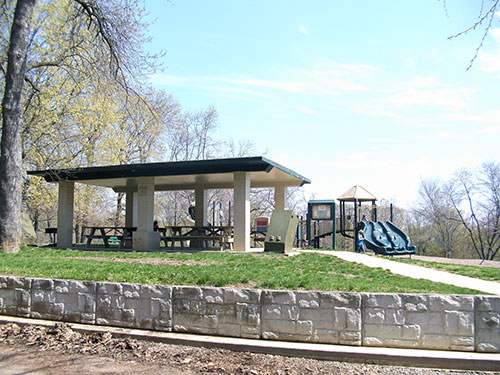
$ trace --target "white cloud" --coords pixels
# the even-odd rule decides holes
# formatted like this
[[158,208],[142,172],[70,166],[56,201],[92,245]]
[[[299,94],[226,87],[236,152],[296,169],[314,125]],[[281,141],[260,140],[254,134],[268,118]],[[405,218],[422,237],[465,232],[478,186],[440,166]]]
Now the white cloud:
[[222,81],[233,84],[241,85],[246,86],[250,86],[280,90],[284,91],[297,92],[309,90],[313,87],[309,82],[293,81],[261,80],[263,79],[222,79]]
[[[300,71],[298,75],[299,80],[289,80],[291,81],[282,80],[248,79],[231,79],[221,78],[221,81],[231,84],[278,90],[289,92],[302,93],[309,93],[332,96],[338,95],[343,91],[367,91],[368,89],[365,85],[347,80],[337,79],[329,79],[324,72],[312,71]],[[306,77],[301,77],[302,73]]]
[[[488,54],[482,50],[479,52],[478,59],[479,63],[481,64],[480,69],[486,72],[495,72],[500,71],[500,47],[496,54]],[[493,37],[498,44],[500,44],[500,28],[495,28],[490,30],[489,34]]]
[[316,111],[306,107],[300,106],[295,106],[295,108],[301,112],[308,114],[314,115],[318,115],[320,113]]
[[[377,69],[369,65],[359,64],[340,64],[327,61],[316,62],[312,69],[282,69],[270,79],[248,76],[233,77],[217,76],[198,76],[185,77],[166,74],[155,74],[150,77],[152,84],[160,86],[167,86],[186,87],[203,90],[222,92],[231,92],[246,95],[260,96],[277,92],[316,95],[326,97],[339,95],[345,92],[366,92],[371,90],[364,80]],[[287,78],[281,79],[284,72]]]
[[378,112],[384,111],[389,113],[400,112],[404,112],[411,113],[416,111],[420,111],[424,108],[427,110],[437,110],[441,112],[458,112],[470,107],[475,101],[475,97],[476,89],[457,87],[440,81],[434,77],[415,77],[408,81],[399,83],[394,83],[390,86],[386,87],[382,87],[379,91],[381,95],[370,102],[368,106]]
[[209,90],[214,91],[224,92],[231,93],[242,94],[259,96],[261,95],[260,93],[256,91],[238,87],[232,87],[218,86],[208,85],[206,86],[200,86],[200,88]]
[[487,72],[496,72],[500,71],[500,52],[496,55],[489,55],[483,52],[480,52],[478,56],[478,60],[481,64],[480,70]]
[[330,60],[326,59],[314,60],[314,67],[313,71],[318,71],[323,72],[331,76],[340,77],[350,77],[354,76],[358,77],[362,76],[365,77],[377,71],[379,69],[372,65],[356,63],[348,64],[342,64],[335,61]]
[[406,82],[402,82],[402,87],[409,88],[409,89],[420,88],[433,88],[442,86],[442,84],[434,77],[413,77],[413,78]]
[[151,82],[156,85],[179,86],[189,86],[198,83],[199,79],[194,78],[190,77],[182,77],[165,74],[154,74],[150,76]]
[[[336,159],[325,160],[314,163],[309,163],[307,177],[311,179],[313,184],[309,189],[311,191],[316,190],[318,199],[335,199],[352,186],[358,184],[362,186],[377,197],[377,199],[397,199],[398,205],[404,206],[416,196],[416,189],[419,180],[418,173],[424,169],[421,160],[409,162],[398,157],[391,156],[392,152],[388,149],[374,147],[370,150],[353,152],[345,154]],[[325,170],[335,171],[335,173],[325,174]],[[324,190],[317,189],[318,185],[323,186]]]
[[[441,81],[429,75],[429,77],[415,77],[403,82],[392,81],[384,82],[377,80],[380,86],[362,100],[351,102],[348,105],[352,111],[373,118],[376,122],[381,118],[406,129],[413,129],[413,136],[422,140],[430,137],[442,139],[463,138],[462,134],[455,133],[465,131],[472,140],[479,136],[478,131],[493,132],[488,127],[493,124],[497,124],[500,117],[500,110],[478,111],[482,103],[477,101],[478,90]],[[376,83],[371,86],[376,88]],[[422,139],[418,135],[422,133]]]
[[299,30],[300,33],[306,35],[310,34],[309,33],[309,31],[304,25],[300,25],[298,30]]
[[490,35],[492,35],[499,44],[500,42],[500,28],[494,28],[490,30]]
[[482,137],[497,137],[500,133],[500,126],[488,125],[489,126],[481,127],[478,126],[474,127],[468,127],[465,129],[454,130],[450,130],[446,132],[440,132],[436,134],[436,137],[445,140],[461,140],[466,141],[472,139],[478,139]]
[[417,107],[429,107],[440,108],[447,111],[459,111],[468,107],[473,98],[474,90],[463,88],[465,89],[415,89],[403,90],[394,94],[386,99],[387,104],[398,109],[414,109]]
[[338,78],[338,72],[329,70],[312,70],[303,72],[307,77],[309,82],[315,82],[317,86],[326,87],[333,87],[338,90],[347,91],[369,91],[368,86],[364,83],[360,83],[356,82],[356,77],[354,80],[345,78],[344,79]]
[[[445,114],[437,117],[440,121],[444,121],[452,123],[457,123],[461,122],[471,124],[487,124],[498,123],[500,116],[500,110],[487,110],[482,112],[474,113],[469,113],[465,114],[461,113],[455,113]],[[500,127],[498,124],[496,127],[500,132]]]
[[407,57],[403,59],[404,63],[407,67],[414,67],[416,65],[416,61],[415,59],[410,57]]

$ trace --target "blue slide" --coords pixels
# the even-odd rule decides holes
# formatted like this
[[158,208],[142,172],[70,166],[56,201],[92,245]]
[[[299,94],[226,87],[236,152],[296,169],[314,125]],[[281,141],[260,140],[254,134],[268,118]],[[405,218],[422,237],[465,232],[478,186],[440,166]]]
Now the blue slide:
[[412,245],[410,239],[407,234],[400,229],[391,222],[390,221],[384,222],[368,222],[364,221],[365,225],[363,229],[365,241],[365,246],[369,249],[373,250],[376,254],[385,255],[401,255],[416,254],[416,247]]

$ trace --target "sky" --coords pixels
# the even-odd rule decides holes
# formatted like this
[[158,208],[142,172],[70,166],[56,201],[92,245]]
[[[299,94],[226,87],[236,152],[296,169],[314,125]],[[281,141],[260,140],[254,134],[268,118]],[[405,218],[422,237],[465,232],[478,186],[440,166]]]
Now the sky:
[[186,111],[196,111],[215,105],[219,116],[218,139],[251,140],[256,146],[255,156],[263,155],[311,180],[311,184],[305,186],[306,197],[313,199],[335,199],[355,184],[361,185],[379,199],[386,199],[402,207],[410,207],[417,198],[419,185],[423,179],[434,178],[448,179],[459,168],[475,168],[487,161],[500,162],[500,14],[496,14],[490,31],[471,68],[467,70],[483,36],[483,27],[457,38],[447,39],[472,25],[481,14],[480,0],[418,0],[364,0],[350,1],[328,0],[171,0],[146,0],[146,9],[149,13],[151,42],[145,47],[152,52],[164,50],[163,69],[149,77],[153,86],[172,95]]

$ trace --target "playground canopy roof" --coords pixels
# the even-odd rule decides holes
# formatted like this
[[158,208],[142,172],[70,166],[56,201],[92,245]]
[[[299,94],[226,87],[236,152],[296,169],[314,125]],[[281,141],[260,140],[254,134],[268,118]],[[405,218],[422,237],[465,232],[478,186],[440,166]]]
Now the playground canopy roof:
[[155,177],[155,191],[178,190],[187,190],[202,186],[209,188],[233,188],[233,172],[246,172],[250,174],[251,187],[273,187],[279,184],[290,186],[301,186],[312,181],[287,168],[264,157],[252,157],[187,161],[150,163],[64,169],[53,169],[37,171],[29,171],[28,174],[42,177],[48,182],[75,181],[82,183],[113,188],[117,192],[127,191],[133,178],[144,177]]
[[366,190],[366,189],[359,185],[355,185],[352,187],[339,197],[337,199],[340,201],[346,201],[351,202],[355,201],[355,200],[359,202],[368,201],[375,201],[377,200],[375,196]]

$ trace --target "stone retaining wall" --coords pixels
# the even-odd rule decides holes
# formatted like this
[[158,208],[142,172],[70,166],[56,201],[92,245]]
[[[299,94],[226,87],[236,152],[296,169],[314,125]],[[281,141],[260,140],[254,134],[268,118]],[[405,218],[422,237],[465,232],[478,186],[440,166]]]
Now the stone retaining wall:
[[229,288],[210,288],[46,279],[0,276],[0,314],[81,323],[178,332],[183,332],[238,337],[362,346],[374,346],[487,352],[500,352],[500,297],[458,295],[392,294],[289,291],[281,291]]
[[361,311],[361,295],[356,293],[326,292],[265,291],[261,295],[262,319],[262,339],[297,341],[361,346],[362,340]]
[[475,351],[474,296],[448,295],[372,294],[363,294],[363,303],[364,346],[375,346],[436,349],[470,351]]

